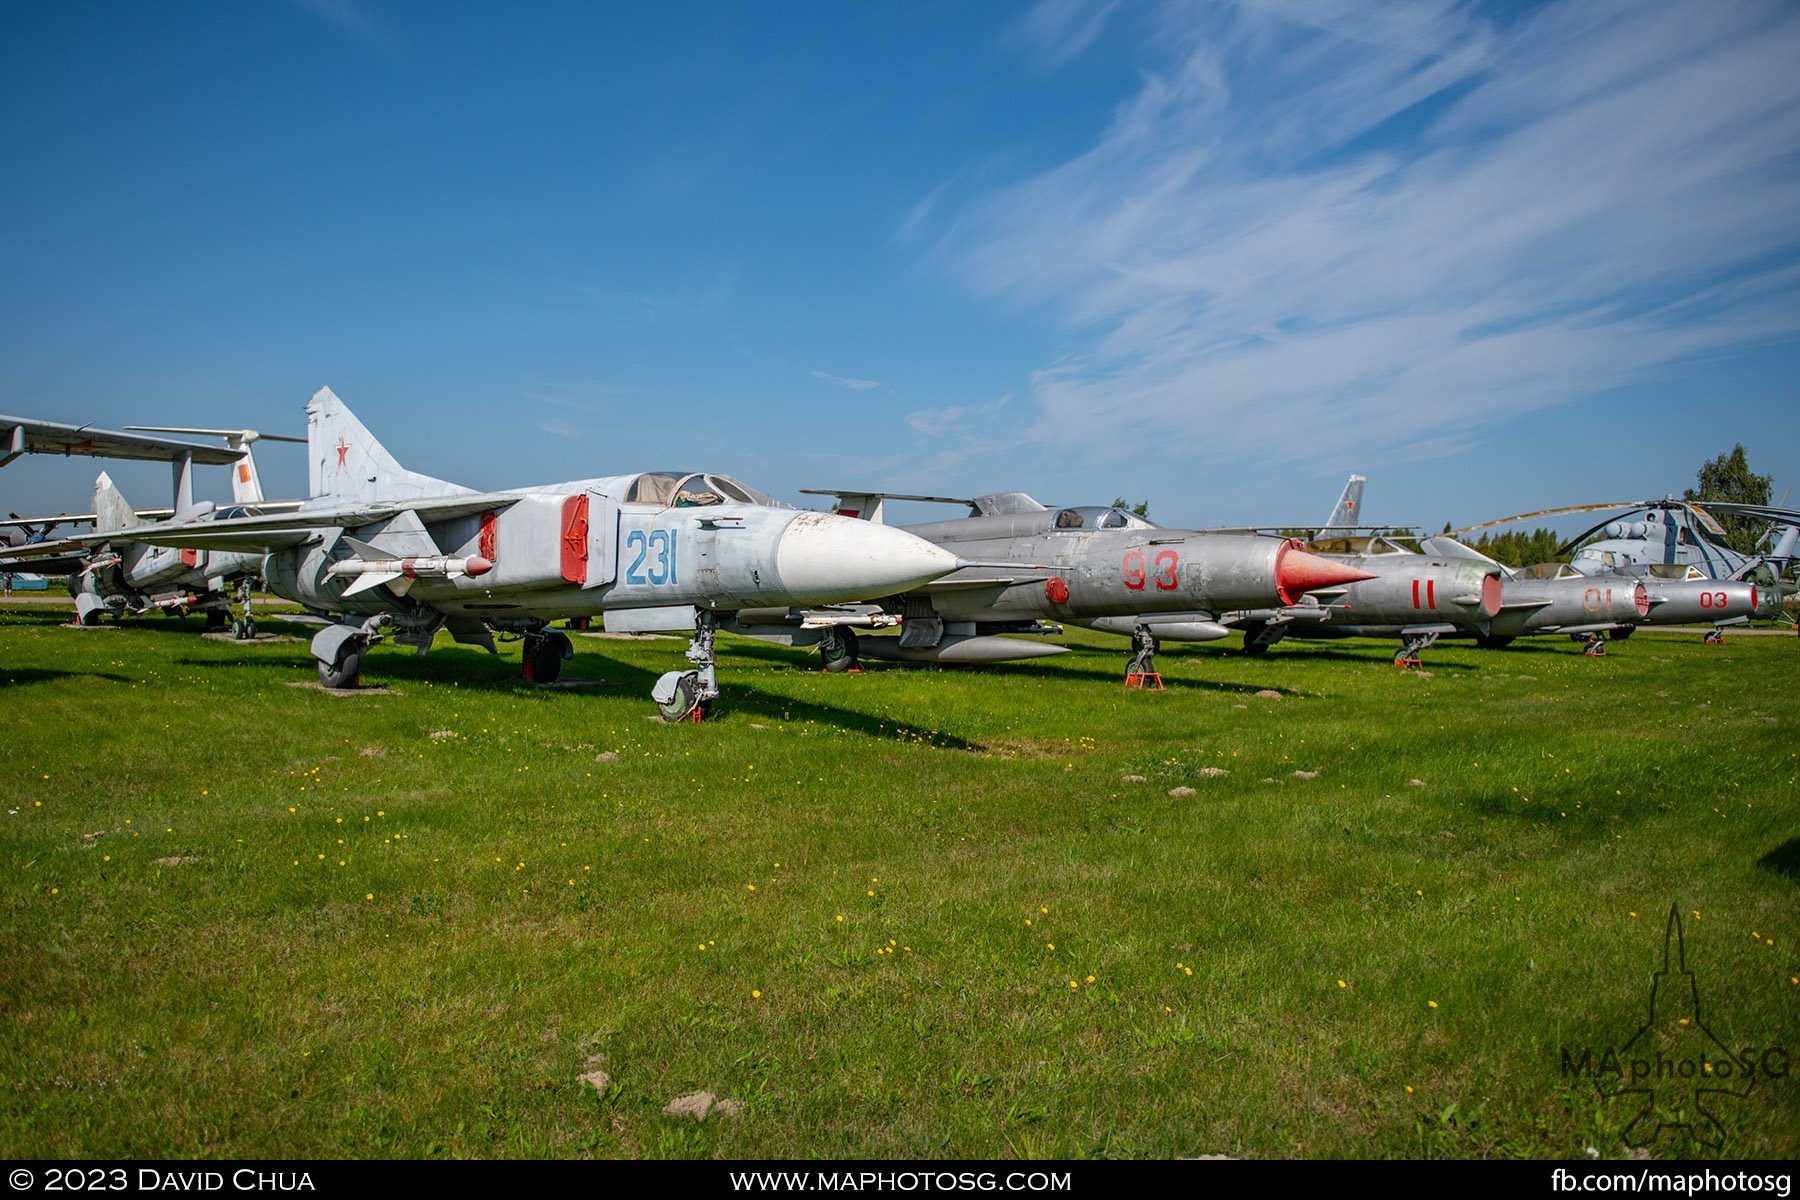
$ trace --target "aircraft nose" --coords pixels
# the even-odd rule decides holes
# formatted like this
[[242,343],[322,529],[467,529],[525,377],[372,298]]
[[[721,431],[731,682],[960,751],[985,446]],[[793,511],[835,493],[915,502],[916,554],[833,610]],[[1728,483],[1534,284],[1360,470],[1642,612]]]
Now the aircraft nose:
[[1276,564],[1277,593],[1283,604],[1295,604],[1309,591],[1377,578],[1375,574],[1363,571],[1300,549],[1298,541],[1290,541],[1278,552]]
[[955,570],[959,562],[953,554],[898,528],[824,513],[802,513],[785,529],[777,545],[777,572],[785,590],[799,603],[826,603],[873,599],[914,588]]

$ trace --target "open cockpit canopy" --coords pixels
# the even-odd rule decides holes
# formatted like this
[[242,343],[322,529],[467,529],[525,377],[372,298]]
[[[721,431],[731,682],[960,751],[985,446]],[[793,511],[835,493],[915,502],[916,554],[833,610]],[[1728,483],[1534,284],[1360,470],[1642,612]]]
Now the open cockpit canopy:
[[702,472],[653,471],[641,473],[632,480],[623,497],[623,503],[653,504],[665,507],[699,507],[731,502],[771,507],[783,507],[777,500],[727,475]]
[[1056,530],[1105,530],[1139,528],[1160,528],[1156,524],[1143,517],[1118,508],[1103,506],[1079,506],[1057,510],[1051,520],[1051,529]]

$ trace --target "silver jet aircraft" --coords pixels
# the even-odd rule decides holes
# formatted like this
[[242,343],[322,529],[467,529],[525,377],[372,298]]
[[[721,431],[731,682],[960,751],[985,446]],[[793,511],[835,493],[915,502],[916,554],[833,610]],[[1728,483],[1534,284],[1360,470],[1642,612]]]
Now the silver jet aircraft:
[[[1153,657],[1160,641],[1202,641],[1227,636],[1215,614],[1238,606],[1298,603],[1306,593],[1372,577],[1368,572],[1310,555],[1292,540],[1241,533],[1167,528],[1110,505],[1048,508],[1020,491],[964,499],[806,489],[840,498],[838,512],[879,523],[884,498],[966,504],[972,515],[902,528],[967,559],[1044,563],[1037,571],[974,566],[904,594],[880,598],[879,611],[848,614],[834,623],[830,614],[805,614],[818,628],[828,666],[844,666],[856,656],[918,662],[982,662],[1044,656],[1064,649],[993,635],[1008,632],[1058,632],[1053,622],[1068,622],[1133,638],[1134,653],[1127,671],[1128,684],[1159,684]],[[851,627],[891,624],[899,621],[899,638],[857,637]]]
[[[1568,560],[1574,570],[1591,576],[1610,572],[1641,578],[1657,593],[1653,578],[1669,582],[1680,580],[1748,581],[1758,589],[1752,616],[1768,619],[1779,615],[1787,589],[1782,582],[1800,544],[1800,511],[1777,507],[1724,502],[1676,500],[1671,496],[1659,501],[1567,506],[1520,514],[1452,531],[1449,537],[1535,518],[1571,513],[1624,509],[1564,543],[1555,557]],[[1765,521],[1769,526],[1767,552],[1747,555],[1728,545],[1716,514]],[[1712,599],[1703,588],[1664,588],[1662,595],[1685,590],[1697,597]],[[1725,614],[1703,610],[1697,619],[1714,620]],[[1596,533],[1599,539],[1581,545]]]
[[[1586,642],[1589,655],[1604,655],[1605,633],[1630,627],[1650,612],[1650,600],[1642,583],[1630,578],[1592,579],[1552,567],[1513,571],[1447,536],[1417,539],[1418,551],[1410,550],[1391,537],[1377,535],[1364,538],[1337,537],[1316,541],[1312,547],[1324,556],[1349,563],[1380,564],[1380,580],[1352,585],[1313,609],[1295,605],[1274,613],[1233,613],[1231,623],[1245,629],[1247,653],[1260,653],[1280,638],[1325,639],[1363,636],[1400,638],[1395,666],[1417,667],[1420,653],[1442,636],[1472,637],[1483,647],[1500,647],[1523,635],[1561,633]],[[1360,502],[1363,479],[1353,475],[1345,493]],[[1327,528],[1338,534],[1342,500]]]
[[493,632],[523,637],[527,669],[538,681],[552,681],[573,652],[568,636],[548,628],[551,620],[605,614],[610,630],[692,630],[689,670],[665,673],[652,693],[665,719],[701,718],[717,695],[712,641],[723,617],[744,608],[823,604],[906,591],[958,568],[957,556],[897,529],[782,506],[726,475],[697,472],[639,472],[486,494],[404,469],[327,387],[307,405],[310,496],[292,516],[233,518],[135,531],[135,539],[156,544],[267,554],[263,573],[271,590],[332,620],[311,642],[322,684],[333,689],[355,686],[366,649],[386,637],[425,652],[440,628],[457,640],[494,649]]

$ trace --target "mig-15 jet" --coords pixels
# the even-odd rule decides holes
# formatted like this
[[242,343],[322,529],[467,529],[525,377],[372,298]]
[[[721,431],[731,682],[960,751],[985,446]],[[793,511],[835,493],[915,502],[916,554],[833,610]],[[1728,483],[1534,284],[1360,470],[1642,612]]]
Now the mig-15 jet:
[[[1308,554],[1297,541],[1248,533],[1166,528],[1121,508],[1099,505],[1050,508],[1021,492],[995,493],[968,499],[814,489],[802,490],[839,497],[838,513],[879,525],[885,499],[967,504],[970,516],[901,528],[966,558],[1042,563],[1037,570],[975,565],[902,594],[866,597],[879,603],[841,612],[805,613],[830,668],[862,657],[921,662],[989,662],[1059,653],[1063,648],[995,635],[1008,632],[1057,633],[1058,621],[1132,637],[1135,650],[1127,670],[1127,684],[1156,684],[1154,654],[1161,641],[1202,641],[1227,636],[1215,614],[1237,607],[1296,603],[1307,593],[1373,577],[1368,572]],[[899,637],[857,637],[853,628],[897,624]]]
[[527,671],[541,682],[554,680],[574,650],[566,634],[548,628],[552,620],[605,614],[609,630],[691,630],[690,669],[665,673],[652,693],[666,719],[700,718],[717,695],[713,642],[723,617],[742,609],[831,603],[907,591],[962,566],[956,555],[897,529],[786,507],[723,473],[650,471],[496,492],[481,492],[404,469],[329,388],[322,388],[308,402],[309,497],[294,514],[224,518],[135,529],[134,540],[156,545],[263,554],[267,588],[330,621],[311,641],[323,686],[355,687],[366,650],[386,637],[424,653],[441,628],[459,642],[494,648],[493,633],[523,637]]

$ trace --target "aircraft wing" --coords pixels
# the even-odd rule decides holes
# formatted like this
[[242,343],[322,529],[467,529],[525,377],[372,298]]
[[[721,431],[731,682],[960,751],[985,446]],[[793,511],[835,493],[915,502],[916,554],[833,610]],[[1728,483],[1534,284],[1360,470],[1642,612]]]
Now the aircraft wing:
[[0,564],[9,567],[16,563],[34,562],[43,559],[85,555],[93,545],[98,544],[84,535],[72,538],[49,540],[0,548]]
[[[433,500],[344,505],[232,518],[135,527],[85,535],[60,540],[65,553],[69,547],[88,547],[112,541],[246,553],[264,553],[301,544],[315,535],[318,530],[334,528],[354,529],[381,522],[407,510],[416,513],[424,520],[444,520],[502,510],[517,501],[517,496],[507,492],[476,495],[458,495]],[[31,546],[32,557],[37,557],[37,546]]]
[[1535,598],[1523,598],[1525,599],[1503,600],[1499,611],[1517,611],[1541,609],[1553,603],[1551,599]]
[[27,453],[75,455],[170,462],[185,454],[198,464],[227,465],[236,462],[242,452],[227,448],[135,433],[97,429],[0,414],[0,467]]

